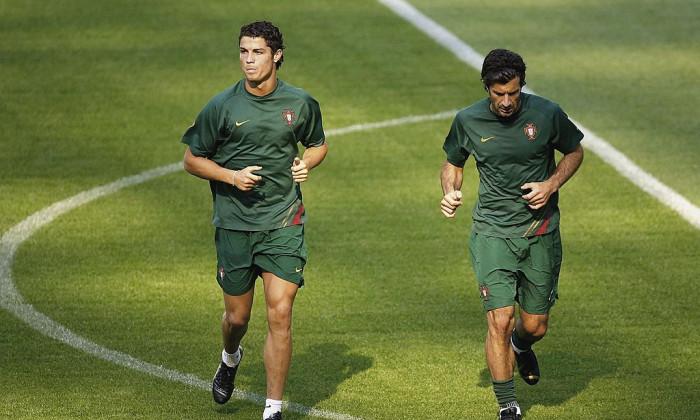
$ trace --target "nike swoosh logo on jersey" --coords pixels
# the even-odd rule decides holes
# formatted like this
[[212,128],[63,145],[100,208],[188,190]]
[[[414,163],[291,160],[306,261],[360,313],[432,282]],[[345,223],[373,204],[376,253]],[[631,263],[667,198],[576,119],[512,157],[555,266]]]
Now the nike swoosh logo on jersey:
[[240,122],[238,121],[235,122],[236,127],[240,126],[250,121],[250,119]]
[[492,136],[487,138],[481,137],[481,142],[484,143],[494,138],[496,136]]

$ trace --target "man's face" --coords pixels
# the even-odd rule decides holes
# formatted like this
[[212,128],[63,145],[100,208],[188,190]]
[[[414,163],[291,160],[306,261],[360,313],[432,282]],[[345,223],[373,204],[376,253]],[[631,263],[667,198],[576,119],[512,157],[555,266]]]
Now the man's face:
[[245,77],[249,84],[255,86],[269,79],[276,74],[276,61],[281,57],[282,51],[272,52],[271,48],[267,46],[265,39],[261,37],[249,37],[245,36],[240,39],[239,48],[239,58]]
[[521,93],[520,78],[521,77],[517,76],[506,84],[500,84],[494,83],[488,89],[491,111],[497,114],[498,116],[506,118],[515,114],[519,109],[521,105],[521,100],[520,95]]

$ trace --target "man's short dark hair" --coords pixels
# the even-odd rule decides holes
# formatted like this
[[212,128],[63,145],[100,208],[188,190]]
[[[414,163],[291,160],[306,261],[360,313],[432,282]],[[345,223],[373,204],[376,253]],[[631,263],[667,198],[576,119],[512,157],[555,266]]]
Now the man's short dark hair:
[[[278,50],[284,50],[283,39],[282,34],[278,28],[270,22],[266,21],[258,21],[242,26],[241,28],[238,40],[240,41],[242,37],[262,38],[265,39],[267,46],[271,48],[273,55]],[[277,69],[279,69],[284,59],[284,55],[275,63]]]
[[518,76],[520,77],[520,88],[526,84],[525,79],[526,66],[525,63],[520,55],[507,49],[495,49],[490,51],[484,60],[481,73],[481,79],[487,89],[495,83],[502,84],[506,84]]

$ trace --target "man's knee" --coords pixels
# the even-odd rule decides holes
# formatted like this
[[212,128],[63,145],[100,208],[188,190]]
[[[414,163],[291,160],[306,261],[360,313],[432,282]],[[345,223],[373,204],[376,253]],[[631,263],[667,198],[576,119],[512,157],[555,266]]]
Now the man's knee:
[[280,301],[275,303],[272,305],[268,305],[267,312],[269,329],[283,331],[291,329],[292,309],[292,302]]
[[491,335],[504,337],[509,335],[513,328],[515,323],[514,318],[514,312],[513,307],[503,307],[505,308],[500,308],[487,312],[488,330]]
[[246,328],[250,320],[250,313],[238,313],[235,311],[226,311],[223,317],[223,321],[229,328],[238,329]]
[[520,323],[519,334],[530,341],[537,341],[543,338],[547,332],[548,324],[548,315],[530,315],[521,313],[519,324]]

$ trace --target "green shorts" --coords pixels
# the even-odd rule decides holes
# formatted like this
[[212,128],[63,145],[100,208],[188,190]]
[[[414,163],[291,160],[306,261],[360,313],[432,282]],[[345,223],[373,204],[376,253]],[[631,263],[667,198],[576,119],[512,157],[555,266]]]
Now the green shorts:
[[524,311],[530,314],[547,314],[558,297],[558,281],[562,258],[562,250],[559,229],[550,233],[527,238],[500,238],[487,236],[471,232],[469,246],[472,265],[478,283],[480,295],[485,309],[491,310],[514,305],[516,301]]
[[269,272],[284,280],[294,283],[300,287],[304,284],[303,270],[307,256],[307,250],[304,237],[304,224],[266,231],[238,231],[216,228],[215,235],[215,240],[217,255],[217,281],[224,292],[230,295],[237,296],[244,294],[252,288],[257,277],[264,271]]

